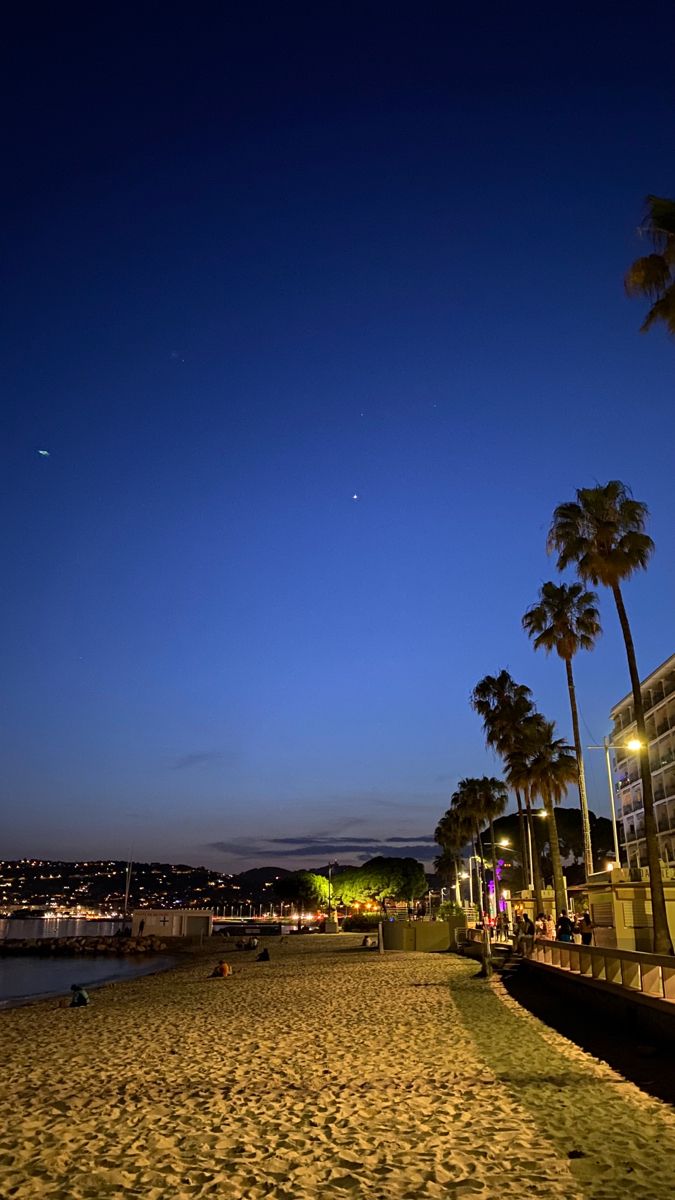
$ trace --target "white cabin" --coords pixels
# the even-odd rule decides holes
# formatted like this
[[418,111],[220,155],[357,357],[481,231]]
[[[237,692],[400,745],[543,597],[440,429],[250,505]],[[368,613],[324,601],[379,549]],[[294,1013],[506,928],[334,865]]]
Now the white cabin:
[[208,910],[184,909],[147,909],[133,910],[132,917],[132,936],[179,937],[209,937],[212,931],[213,913]]

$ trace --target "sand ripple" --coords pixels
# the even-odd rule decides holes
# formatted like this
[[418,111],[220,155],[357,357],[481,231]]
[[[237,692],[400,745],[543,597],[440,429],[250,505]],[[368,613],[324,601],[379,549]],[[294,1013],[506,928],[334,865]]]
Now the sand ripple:
[[208,980],[206,961],[193,961],[166,975],[144,978],[98,991],[92,1008],[73,1012],[45,1004],[0,1014],[4,1069],[0,1129],[1,1194],[13,1200],[98,1200],[126,1196],[152,1200],[222,1198],[313,1200],[318,1196],[395,1200],[442,1198],[564,1197],[568,1200],[666,1199],[675,1173],[675,1118],[672,1112],[520,1009],[502,990],[474,979],[476,965],[454,957],[359,952],[356,939],[315,937],[274,948],[270,965],[231,958],[238,970],[230,980]]

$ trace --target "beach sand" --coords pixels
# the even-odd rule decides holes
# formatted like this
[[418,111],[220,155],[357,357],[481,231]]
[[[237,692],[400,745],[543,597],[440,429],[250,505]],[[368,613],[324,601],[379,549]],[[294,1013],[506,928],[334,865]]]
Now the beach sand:
[[[606,1200],[670,1198],[675,1177],[675,1114],[521,1009],[500,986],[475,979],[477,964],[452,955],[384,954],[357,949],[360,938],[313,936],[272,946],[272,963],[260,964],[217,943],[211,958],[190,960],[171,971],[95,991],[92,1007],[72,1012],[49,1002],[0,1014],[1,1061],[0,1194],[20,1200],[138,1197],[148,1200],[218,1197],[274,1198],[363,1197],[367,1200],[416,1200],[420,1197],[554,1198]],[[227,980],[209,980],[208,970],[225,953],[237,972]]]

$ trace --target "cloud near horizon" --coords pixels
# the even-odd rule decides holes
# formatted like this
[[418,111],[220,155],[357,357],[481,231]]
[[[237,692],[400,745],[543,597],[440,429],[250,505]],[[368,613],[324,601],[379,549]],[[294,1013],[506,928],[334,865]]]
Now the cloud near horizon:
[[336,858],[341,854],[353,855],[363,862],[377,856],[414,857],[428,862],[434,857],[438,849],[432,837],[395,837],[383,839],[365,838],[307,836],[294,838],[288,837],[246,840],[218,841],[209,843],[208,848],[235,858],[275,860],[306,858],[310,857],[314,860],[326,858]]
[[204,752],[193,752],[178,756],[171,761],[170,766],[172,770],[183,770],[224,761],[227,757],[223,752],[213,751],[206,751]]

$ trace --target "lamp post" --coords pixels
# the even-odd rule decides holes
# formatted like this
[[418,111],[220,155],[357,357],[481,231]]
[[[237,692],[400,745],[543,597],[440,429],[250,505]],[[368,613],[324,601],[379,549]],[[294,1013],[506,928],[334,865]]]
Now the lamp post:
[[642,744],[638,738],[631,738],[625,743],[612,743],[609,738],[605,737],[602,745],[591,745],[586,748],[593,750],[603,750],[605,755],[609,792],[615,856],[617,866],[621,866],[619,846],[614,787],[610,755],[610,750],[627,750],[635,754],[639,753],[643,748]]
[[332,869],[337,865],[337,861],[331,861],[327,864],[328,870],[328,903],[327,910],[326,931],[328,932],[330,926],[330,932],[334,932],[332,927],[333,923],[332,912]]

